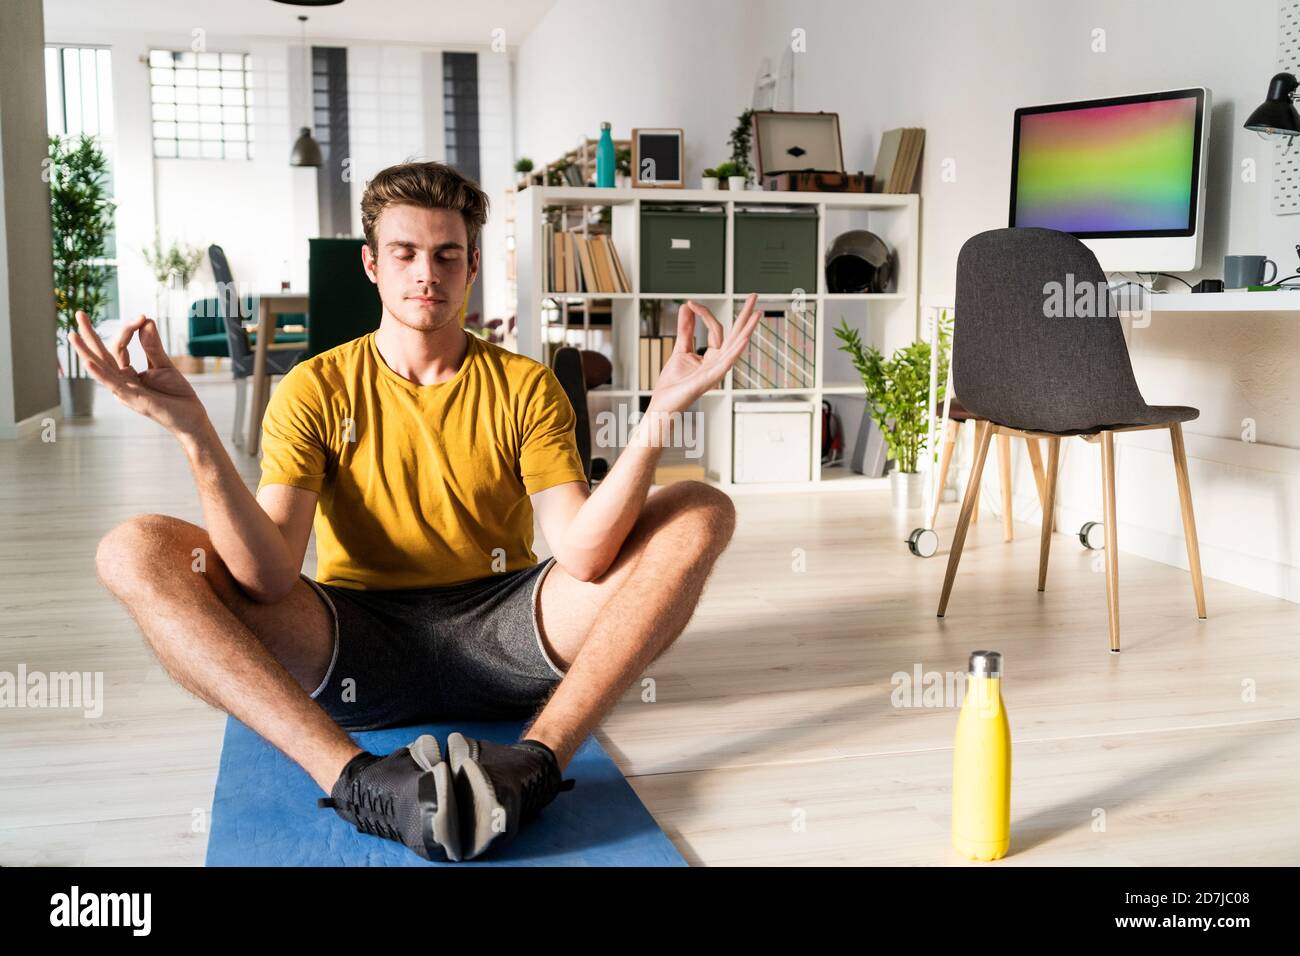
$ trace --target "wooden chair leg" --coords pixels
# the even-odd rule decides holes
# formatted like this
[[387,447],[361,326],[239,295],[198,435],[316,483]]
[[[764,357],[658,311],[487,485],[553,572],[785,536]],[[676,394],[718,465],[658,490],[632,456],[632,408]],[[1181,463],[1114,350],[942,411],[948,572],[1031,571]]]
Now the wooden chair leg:
[[245,412],[247,400],[248,382],[247,377],[237,377],[234,381],[236,392],[236,398],[234,418],[234,424],[232,432],[232,445],[236,448],[242,450],[243,446],[243,431],[245,420]]
[[[1040,500],[1040,506],[1046,510],[1045,503],[1046,498],[1045,491],[1046,478],[1038,439],[1026,438],[1026,445]],[[1055,521],[1054,517],[1052,530],[1056,532]]]
[[1010,435],[997,434],[1000,479],[1002,498],[1002,517],[1004,541],[1008,542],[1013,540],[1013,518],[1012,511],[1011,462]]
[[[1048,447],[1048,459],[1047,472],[1042,485],[1042,522],[1040,542],[1040,558],[1038,578],[1038,591],[1044,591],[1046,579],[1052,533],[1054,529],[1054,507],[1059,465],[1060,437],[1047,439]],[[1037,457],[1037,444],[1035,439],[1029,439],[1030,447],[1034,449],[1033,456]]]
[[975,448],[971,474],[960,512],[951,547],[937,613],[938,618],[944,616],[968,528],[979,491],[980,480],[993,432],[993,425],[988,422],[977,422]]
[[935,528],[941,500],[946,483],[954,447],[959,431],[959,423],[950,419],[945,426],[944,446],[940,460],[936,483],[934,505],[929,524],[930,529]]
[[1172,423],[1170,427],[1171,442],[1180,499],[1183,527],[1197,610],[1198,618],[1203,619],[1207,617],[1202,575],[1199,554],[1199,547],[1191,498],[1189,478],[1181,423]]
[[1120,653],[1118,589],[1118,556],[1116,526],[1114,432],[1104,430],[1101,434],[1103,501],[1103,510],[1105,530],[1106,591],[1107,595],[1110,647],[1112,653]]

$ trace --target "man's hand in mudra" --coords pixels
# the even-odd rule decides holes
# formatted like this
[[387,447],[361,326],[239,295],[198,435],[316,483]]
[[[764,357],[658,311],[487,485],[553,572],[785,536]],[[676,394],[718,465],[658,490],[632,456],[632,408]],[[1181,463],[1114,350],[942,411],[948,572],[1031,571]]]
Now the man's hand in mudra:
[[[725,334],[720,323],[707,308],[689,300],[680,307],[676,340],[673,352],[659,374],[647,414],[655,411],[662,413],[683,412],[708,390],[722,386],[727,371],[738,361],[763,313],[757,307],[757,293],[751,293],[730,329]],[[708,346],[703,356],[696,355],[694,344],[696,315],[708,325]]]
[[[190,383],[171,363],[154,321],[142,316],[124,325],[110,352],[98,336],[85,311],[76,313],[79,330],[70,333],[69,338],[91,376],[110,391],[119,402],[160,424],[176,435],[191,434],[207,423],[207,412]],[[137,333],[149,366],[141,372],[132,368],[128,352],[129,342]]]

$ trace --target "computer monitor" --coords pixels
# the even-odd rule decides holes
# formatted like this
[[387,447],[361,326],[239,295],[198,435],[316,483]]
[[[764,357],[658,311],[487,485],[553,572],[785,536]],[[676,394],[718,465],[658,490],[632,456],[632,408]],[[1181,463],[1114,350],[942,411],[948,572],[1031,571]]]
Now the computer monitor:
[[1205,148],[1208,137],[1210,93],[1203,87],[1021,108],[1015,110],[1009,221],[1011,227],[1043,227],[1070,233],[1082,240],[1096,255],[1103,271],[1183,272],[1196,270],[1200,264],[1205,198]]

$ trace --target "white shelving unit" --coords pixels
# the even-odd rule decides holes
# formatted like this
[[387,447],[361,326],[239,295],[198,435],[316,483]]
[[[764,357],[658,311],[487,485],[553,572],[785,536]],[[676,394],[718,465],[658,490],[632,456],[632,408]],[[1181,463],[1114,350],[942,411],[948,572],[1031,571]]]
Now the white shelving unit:
[[[588,393],[593,429],[593,454],[614,461],[620,448],[598,442],[597,425],[601,412],[631,414],[652,391],[637,380],[641,308],[644,300],[692,299],[708,307],[727,330],[748,293],[734,286],[734,227],[736,206],[796,205],[817,207],[817,287],[803,296],[815,313],[814,383],[812,388],[736,389],[728,372],[722,387],[706,393],[695,407],[703,416],[703,437],[700,449],[666,449],[664,461],[702,461],[708,480],[732,491],[848,490],[879,486],[884,480],[855,475],[848,465],[865,401],[862,382],[832,331],[842,318],[887,354],[919,337],[919,196],[912,194],[852,194],[751,191],[660,190],[631,188],[531,187],[517,194],[518,351],[549,364],[550,348],[561,343],[607,352],[613,365],[613,384]],[[722,205],[726,217],[725,278],[723,292],[641,292],[640,217],[644,204],[698,204]],[[809,482],[736,484],[732,480],[732,426],[734,402],[763,396],[804,399],[815,403]],[[610,235],[635,291],[628,293],[549,293],[544,287],[543,231],[549,207],[610,207]],[[828,294],[825,288],[824,253],[836,236],[850,229],[870,229],[895,251],[898,271],[893,292],[881,294]],[[844,426],[845,449],[841,465],[821,466],[821,400],[830,399]],[[776,308],[793,300],[794,295],[760,294],[759,305]],[[590,308],[598,304],[609,309],[609,324],[592,324]],[[706,329],[697,321],[696,345],[705,345]],[[569,317],[580,310],[582,321],[570,323]],[[668,322],[662,333],[676,334]]]

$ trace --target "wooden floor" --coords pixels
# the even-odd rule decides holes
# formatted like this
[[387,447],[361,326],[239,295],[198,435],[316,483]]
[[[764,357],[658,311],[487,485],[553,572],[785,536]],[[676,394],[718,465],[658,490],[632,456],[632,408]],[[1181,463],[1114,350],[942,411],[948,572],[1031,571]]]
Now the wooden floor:
[[[910,557],[901,541],[919,516],[894,517],[884,492],[738,495],[739,527],[686,634],[652,669],[654,702],[634,686],[598,734],[681,853],[694,864],[958,864],[948,840],[954,708],[894,706],[894,674],[961,671],[971,649],[999,649],[1006,661],[1005,694],[1014,740],[1012,849],[1001,864],[1294,864],[1300,857],[1300,608],[1283,601],[1207,580],[1208,621],[1197,621],[1186,572],[1121,554],[1123,654],[1107,653],[1104,575],[1072,536],[1057,534],[1047,592],[1035,592],[1038,527],[1017,524],[1017,541],[1004,545],[998,521],[988,514],[970,536],[946,620],[934,618],[946,551],[929,561]],[[0,709],[0,864],[202,864],[224,717],[170,683],[123,612],[94,579],[94,544],[114,523],[136,512],[160,511],[199,521],[198,504],[179,449],[157,426],[122,411],[101,390],[93,425],[61,424],[53,444],[33,435],[0,448],[0,671],[103,671],[107,704],[98,720],[67,710]],[[229,426],[232,386],[213,378],[199,386],[219,425]],[[947,504],[939,522],[945,549],[956,508]],[[242,470],[252,483],[257,465],[243,457]]]

